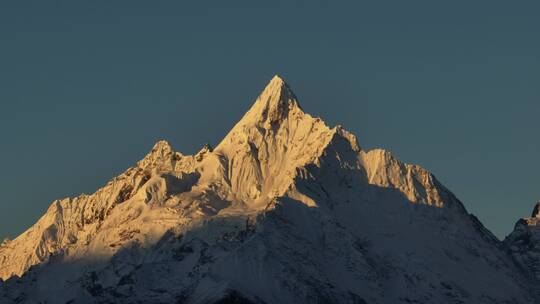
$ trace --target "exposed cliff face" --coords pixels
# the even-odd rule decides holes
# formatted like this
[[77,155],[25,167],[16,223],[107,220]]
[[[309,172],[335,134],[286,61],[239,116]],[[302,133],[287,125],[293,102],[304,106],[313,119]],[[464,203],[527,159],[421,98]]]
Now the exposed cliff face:
[[9,280],[0,287],[0,299],[23,302],[44,301],[88,303],[111,302],[219,303],[223,299],[262,303],[534,303],[529,283],[495,239],[432,174],[417,166],[403,163],[384,150],[363,151],[355,137],[341,127],[330,128],[320,119],[304,113],[290,87],[276,75],[250,109],[215,149],[207,145],[192,157],[174,151],[168,143],[159,141],[145,158],[92,195],[56,201],[36,224],[16,239],[0,245],[0,278]]

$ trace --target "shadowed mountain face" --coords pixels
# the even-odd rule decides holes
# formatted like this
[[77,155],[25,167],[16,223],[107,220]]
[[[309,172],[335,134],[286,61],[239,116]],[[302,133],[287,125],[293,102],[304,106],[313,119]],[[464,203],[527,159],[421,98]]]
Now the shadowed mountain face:
[[215,149],[205,145],[196,155],[187,156],[173,150],[167,142],[159,141],[145,158],[93,194],[54,202],[46,213],[34,226],[14,240],[3,243],[0,248],[0,277],[6,281],[0,285],[0,302],[27,303],[535,303],[533,282],[497,239],[473,216],[468,214],[461,202],[430,173],[418,166],[402,163],[385,150],[363,151],[355,137],[339,126],[330,129],[322,120],[305,113],[288,85],[276,75],[270,82],[251,108]]

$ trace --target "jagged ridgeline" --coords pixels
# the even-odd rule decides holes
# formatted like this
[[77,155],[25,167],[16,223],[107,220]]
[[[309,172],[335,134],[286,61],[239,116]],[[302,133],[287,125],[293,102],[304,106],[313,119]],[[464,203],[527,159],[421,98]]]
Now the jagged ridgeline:
[[0,250],[0,277],[7,282],[0,284],[0,303],[490,303],[538,303],[535,293],[538,286],[511,255],[506,245],[498,240],[473,216],[468,213],[460,201],[431,174],[419,166],[402,163],[386,150],[362,150],[354,136],[339,126],[330,128],[321,119],[305,114],[291,88],[277,75],[270,82],[249,110],[214,149],[208,145],[195,155],[184,155],[173,150],[167,142],[159,141],[145,158],[93,194],[55,201],[39,221],[16,239],[2,243]]

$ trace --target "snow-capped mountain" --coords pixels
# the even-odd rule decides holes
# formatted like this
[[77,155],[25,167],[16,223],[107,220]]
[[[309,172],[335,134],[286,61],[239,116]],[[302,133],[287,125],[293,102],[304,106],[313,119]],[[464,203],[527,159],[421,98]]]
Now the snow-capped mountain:
[[0,303],[489,303],[536,303],[534,284],[499,241],[473,216],[468,214],[462,203],[431,174],[421,167],[402,163],[385,150],[363,151],[354,136],[339,126],[330,129],[321,119],[305,114],[287,83],[275,76],[251,108],[216,147],[205,146],[195,155],[184,155],[173,150],[167,142],[159,141],[145,158],[93,194],[55,201],[38,222],[14,240],[3,243],[0,248],[0,294]]
[[[506,237],[505,242],[511,253],[522,268],[526,272],[535,280],[540,284],[540,201],[535,206],[531,216],[532,217],[520,219],[516,224],[514,230],[510,235]],[[538,291],[540,294],[540,289]]]

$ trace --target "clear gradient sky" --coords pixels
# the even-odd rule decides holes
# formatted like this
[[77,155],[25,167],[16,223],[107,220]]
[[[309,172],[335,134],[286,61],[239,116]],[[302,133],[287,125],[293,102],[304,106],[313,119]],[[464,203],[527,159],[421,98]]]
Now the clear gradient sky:
[[509,233],[518,218],[529,215],[540,196],[540,2],[536,1],[205,1],[22,1],[0,1],[0,158],[3,166],[0,176],[0,238],[16,236],[34,223],[54,199],[92,192],[144,156],[158,139],[166,139],[183,154],[195,152],[206,142],[216,145],[248,108],[274,73],[286,79],[298,96],[305,111],[320,116],[331,125],[339,123],[357,135],[362,148],[384,147],[406,162],[419,164],[431,171],[464,202],[465,206],[500,238]]

